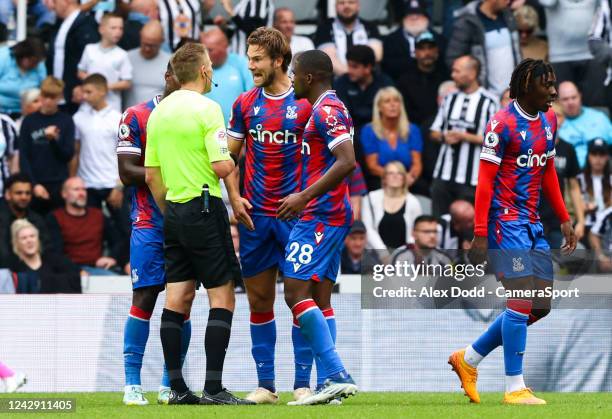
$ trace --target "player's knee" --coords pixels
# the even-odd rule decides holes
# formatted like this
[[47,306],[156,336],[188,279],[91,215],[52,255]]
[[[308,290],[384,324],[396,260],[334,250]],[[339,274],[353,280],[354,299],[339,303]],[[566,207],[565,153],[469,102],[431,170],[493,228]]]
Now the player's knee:
[[314,295],[313,298],[318,307],[322,310],[325,310],[331,308],[331,297],[329,296],[318,295]]
[[154,309],[158,295],[162,288],[156,287],[146,287],[144,288],[135,289],[133,293],[132,305],[141,309],[147,312],[152,312]]
[[543,308],[534,308],[531,310],[530,323],[533,323],[545,317],[550,313],[551,309],[550,307],[545,307]]
[[255,288],[253,288],[248,290],[248,298],[250,310],[252,312],[268,312],[273,309],[275,297],[274,293],[266,293],[262,290]]

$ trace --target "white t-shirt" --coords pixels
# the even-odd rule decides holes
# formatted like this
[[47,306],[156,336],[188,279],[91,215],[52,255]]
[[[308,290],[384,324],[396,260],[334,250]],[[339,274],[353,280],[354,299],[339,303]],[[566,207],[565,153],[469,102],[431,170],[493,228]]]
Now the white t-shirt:
[[[99,73],[105,76],[109,84],[122,80],[132,80],[132,67],[126,51],[117,46],[109,48],[102,48],[101,43],[93,43],[86,46],[78,66],[78,70],[87,72],[89,74]],[[107,98],[107,103],[119,112],[123,111],[121,100],[121,95],[115,91],[109,91]]]
[[293,35],[291,38],[290,46],[293,56],[301,52],[315,49],[314,45],[311,39],[307,37],[298,35]]
[[485,33],[485,51],[488,65],[487,71],[489,90],[499,97],[509,85],[514,65],[514,56],[512,46],[512,36],[507,27],[499,30],[489,31]]
[[83,179],[87,188],[103,189],[108,188],[114,188],[119,181],[116,151],[117,139],[117,130],[122,117],[121,113],[109,105],[98,112],[90,106],[82,106],[74,116],[75,130],[75,139],[80,142],[80,147],[78,176]]

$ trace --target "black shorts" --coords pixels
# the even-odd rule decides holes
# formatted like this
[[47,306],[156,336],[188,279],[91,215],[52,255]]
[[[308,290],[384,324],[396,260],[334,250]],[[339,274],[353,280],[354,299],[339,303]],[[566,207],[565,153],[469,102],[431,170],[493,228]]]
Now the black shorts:
[[196,198],[185,203],[179,203],[167,202],[167,207],[164,219],[164,253],[167,282],[181,282],[194,279],[206,288],[214,288],[227,284],[230,280],[237,281],[241,278],[240,266],[233,247],[228,216],[223,202],[220,198],[210,197],[210,213],[203,213],[203,198]]

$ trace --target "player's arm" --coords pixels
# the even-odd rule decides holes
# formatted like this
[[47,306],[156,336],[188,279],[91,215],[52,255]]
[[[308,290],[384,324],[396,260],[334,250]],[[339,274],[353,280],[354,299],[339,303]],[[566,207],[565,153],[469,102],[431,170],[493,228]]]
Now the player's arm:
[[155,202],[163,215],[165,213],[166,203],[165,199],[167,191],[167,189],[163,182],[163,179],[160,167],[156,166],[154,167],[145,167],[145,179],[146,183],[150,190]]
[[[241,223],[251,230],[255,229],[254,224],[250,216],[248,211],[252,209],[252,205],[247,199],[240,196],[240,189],[239,185],[240,173],[240,169],[238,163],[232,173],[223,180],[225,184],[234,215],[237,221]],[[239,157],[242,149],[243,140],[234,137],[228,134],[228,147],[231,155]]]
[[317,181],[309,187],[301,192],[289,195],[281,200],[281,204],[277,212],[277,218],[287,220],[296,217],[310,201],[326,193],[336,187],[348,176],[352,173],[356,166],[355,156],[352,141],[348,140],[339,144],[331,151],[336,160],[327,172]]
[[118,81],[113,83],[109,83],[108,88],[111,91],[118,91],[129,90],[132,86],[132,81],[130,80],[120,80]]
[[542,182],[542,190],[561,224],[561,230],[565,239],[565,243],[562,248],[566,252],[571,253],[576,247],[577,241],[568,212],[567,211],[560,188],[556,171],[554,165],[554,153],[548,158]]
[[140,138],[141,138],[141,130],[135,114],[130,107],[124,114],[118,128],[118,134],[117,151],[119,175],[122,183],[127,186],[141,186],[146,185],[145,174],[145,167],[141,164],[142,150]]
[[145,176],[145,167],[140,165],[140,156],[128,154],[118,154],[118,159],[119,175],[122,183],[127,186],[141,186],[146,185]]

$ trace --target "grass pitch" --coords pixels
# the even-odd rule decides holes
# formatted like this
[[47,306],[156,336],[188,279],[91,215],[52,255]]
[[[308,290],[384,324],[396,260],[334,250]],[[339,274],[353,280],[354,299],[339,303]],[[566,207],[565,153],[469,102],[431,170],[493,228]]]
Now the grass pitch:
[[481,405],[471,405],[461,393],[360,393],[356,396],[345,400],[342,406],[287,406],[286,402],[291,400],[291,393],[282,393],[280,404],[273,406],[162,406],[156,404],[156,393],[148,393],[147,397],[151,404],[143,407],[126,407],[121,402],[123,393],[17,393],[9,395],[1,393],[0,398],[76,398],[76,412],[68,413],[37,413],[18,415],[0,411],[0,417],[25,417],[35,415],[45,418],[102,418],[106,419],[131,418],[256,418],[272,419],[277,418],[299,419],[306,418],[348,418],[352,419],[371,418],[381,419],[414,417],[423,418],[493,418],[497,419],[506,418],[608,418],[612,417],[612,393],[536,393],[549,403],[545,406],[505,406],[501,404],[502,393],[481,393]]

